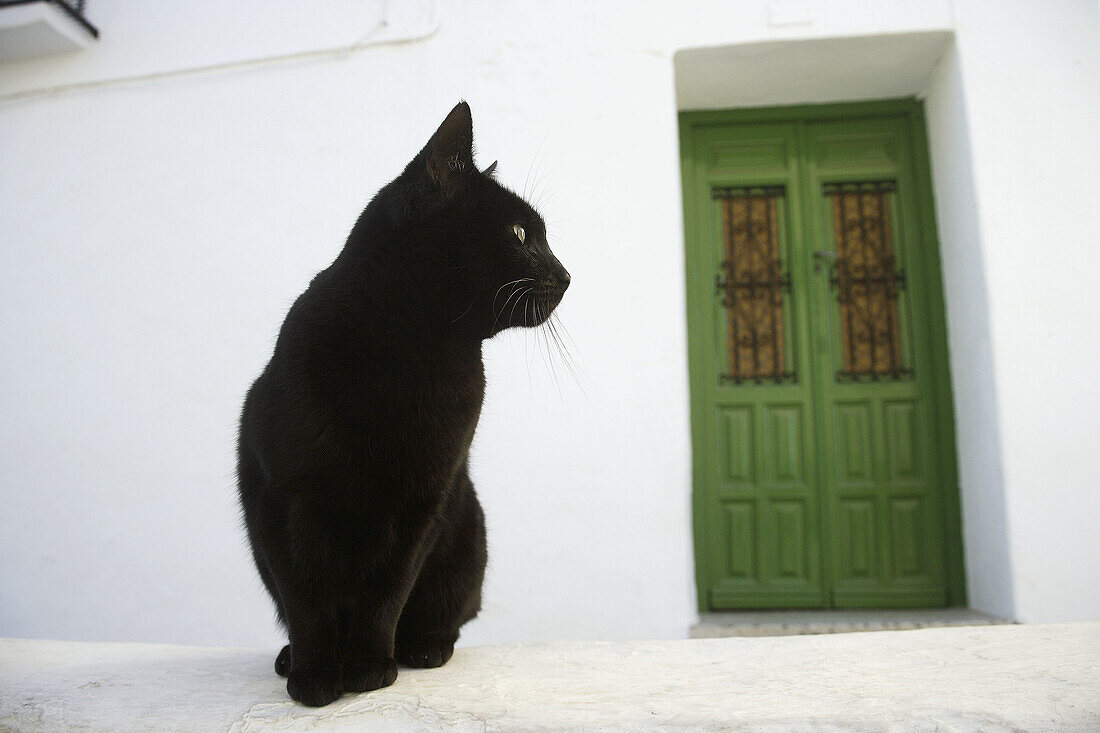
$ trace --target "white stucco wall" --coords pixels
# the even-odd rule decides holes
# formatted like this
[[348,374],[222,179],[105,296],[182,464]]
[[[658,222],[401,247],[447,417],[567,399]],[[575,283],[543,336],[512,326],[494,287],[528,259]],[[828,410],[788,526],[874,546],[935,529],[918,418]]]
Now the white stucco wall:
[[[487,344],[489,391],[472,465],[491,528],[485,611],[464,633],[464,642],[682,637],[694,618],[686,352],[674,54],[683,49],[807,38],[956,31],[958,99],[951,103],[951,67],[930,70],[931,97],[947,131],[970,127],[972,194],[982,213],[976,224],[967,204],[936,209],[961,247],[956,270],[988,256],[989,352],[997,390],[973,398],[973,425],[987,408],[1001,411],[1000,457],[973,475],[996,497],[996,467],[1004,472],[1006,544],[997,573],[1018,573],[1014,603],[1027,620],[1100,617],[1096,590],[1060,577],[1074,568],[1061,554],[1100,560],[1085,527],[1097,518],[1085,427],[1097,397],[1087,378],[1096,340],[1083,350],[1070,320],[1097,309],[1069,252],[1085,257],[1090,176],[1080,153],[1095,113],[1095,58],[1082,51],[1095,3],[1056,4],[1060,20],[1034,39],[981,4],[819,0],[806,22],[770,13],[799,3],[623,3],[302,3],[90,0],[88,12],[102,39],[80,54],[0,68],[0,635],[273,646],[279,639],[237,523],[232,445],[240,398],[267,358],[285,310],[313,273],[330,262],[365,201],[407,162],[458,98],[471,102],[482,163],[499,158],[502,181],[534,192],[574,281],[560,312],[585,375],[576,383],[535,334],[510,334]],[[1050,228],[1024,206],[1030,195],[1014,185],[1025,169],[1048,185],[1046,209],[1063,214],[1054,186],[1072,173],[1074,205],[1057,225],[1058,240],[1074,243],[1044,266],[1040,297],[1012,300],[1033,262],[1025,247]],[[1019,99],[1059,110],[1060,139],[1028,147],[1018,169],[1005,166],[1053,111],[1019,113]],[[996,546],[966,505],[967,544]],[[1051,377],[1044,348],[1066,347],[1074,355]],[[933,158],[950,159],[963,143],[933,137]],[[964,346],[948,294],[954,370]],[[1000,34],[1031,50],[1005,59]],[[1068,87],[1035,78],[1034,63]],[[1069,269],[1069,298],[1053,277]],[[981,256],[964,244],[980,234]],[[970,553],[970,574],[985,561]]]
[[953,43],[946,48],[929,80],[925,107],[944,288],[947,302],[948,340],[956,422],[956,440],[965,563],[968,585],[968,600],[971,607],[1004,618],[1015,618],[1011,559],[1009,553],[1000,420],[991,339],[986,262],[990,255],[979,225],[971,146],[973,130],[969,124],[957,49]]
[[[956,3],[957,53],[971,137],[971,163],[990,314],[989,325],[1000,437],[1015,617],[1026,622],[1100,618],[1100,584],[1091,581],[1100,562],[1100,491],[1100,471],[1093,437],[1100,408],[1100,391],[1095,382],[1100,342],[1092,323],[1100,309],[1095,274],[1100,266],[1095,211],[1100,192],[1096,171],[1100,170],[1100,15],[1096,2],[995,2],[988,0]],[[1001,510],[994,501],[963,507],[972,517]]]

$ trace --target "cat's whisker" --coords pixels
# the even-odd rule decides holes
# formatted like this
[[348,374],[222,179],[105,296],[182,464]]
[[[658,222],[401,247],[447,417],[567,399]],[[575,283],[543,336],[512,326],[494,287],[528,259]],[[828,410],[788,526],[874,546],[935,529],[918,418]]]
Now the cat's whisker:
[[[557,346],[554,335],[552,321],[549,319],[553,316],[547,316],[546,322],[543,324],[547,326],[541,330],[547,343],[547,352],[554,374],[554,381],[557,382],[558,370],[552,367],[554,361],[551,346]],[[561,395],[561,387],[559,384],[558,389],[558,394]],[[559,351],[559,357],[561,355]]]
[[[495,328],[503,314],[503,310],[507,308],[508,304],[516,295],[522,291],[523,285],[516,285],[511,292],[499,311],[494,318],[492,328]],[[534,281],[530,278],[521,278],[507,284],[503,287],[524,281]],[[494,296],[494,303],[495,301],[497,296]],[[517,298],[517,304],[519,299]]]
[[[558,376],[558,371],[554,364],[554,360],[551,348],[550,341],[549,329],[544,328],[540,329],[546,348],[546,359],[560,400],[564,399],[560,380]],[[549,314],[544,319],[544,324],[549,322]]]
[[491,329],[495,330],[500,320],[500,318],[503,314],[503,310],[507,307],[508,303],[517,291],[513,290],[499,310],[495,312],[494,319],[492,324]]
[[[529,340],[529,330],[531,329],[523,328],[524,340],[524,347],[529,384],[533,388],[533,384],[531,384],[531,372],[530,374],[531,358],[528,350]],[[528,314],[531,310],[533,299],[529,299],[524,311],[525,317],[525,325],[531,322],[530,318]]]
[[455,323],[463,317],[468,314],[474,303],[472,299],[470,303],[463,313],[454,319],[450,321],[449,325]]
[[564,166],[561,164],[550,169],[539,176],[532,187],[532,194],[538,190],[538,186],[548,177],[552,175]]
[[[527,291],[525,288],[517,288],[514,294],[516,296],[514,301],[512,304],[512,308],[507,319],[505,321],[505,327],[511,326],[513,323],[514,313],[520,302],[522,302]],[[505,306],[512,301],[511,297],[506,301]]]
[[500,291],[509,286],[518,283],[525,281],[532,281],[532,278],[518,278],[518,279],[511,281],[500,286],[496,292],[493,299],[492,303],[495,308],[496,298],[499,297]]
[[521,195],[522,198],[527,199],[527,187],[531,172],[535,162],[535,158],[532,158],[527,174],[525,177],[524,183]]
[[539,186],[550,176],[563,166],[559,165],[539,175],[536,170],[536,180],[532,187],[531,197],[534,208],[541,209],[548,191],[556,194],[556,188],[552,189],[545,189],[539,193]]
[[522,300],[533,291],[533,287],[528,287],[520,296],[516,301],[509,316],[508,322],[511,323],[514,316],[515,309]]
[[[540,156],[545,143],[550,131],[548,128],[541,142],[531,163],[526,177],[525,178],[523,190],[523,198],[529,198],[526,194],[528,182],[531,176],[531,171],[537,160],[539,163],[539,167],[541,167],[541,160]],[[535,171],[535,175],[538,176],[538,170],[536,167]]]
[[[534,339],[536,348],[536,352],[540,351],[540,345],[542,336],[541,329],[535,328]],[[535,317],[532,323],[537,324],[541,319],[541,309],[539,303],[536,301],[534,305],[534,313]],[[547,354],[543,351],[542,356],[545,365],[546,363],[548,373],[550,370],[547,358]]]
[[553,326],[555,333],[559,336],[559,340],[565,353],[574,364],[583,372],[578,361],[573,356],[571,351],[566,343],[560,340],[560,336],[564,335],[574,349],[579,349],[561,320],[556,313],[552,317],[554,322]]
[[537,200],[536,209],[541,210],[545,207],[552,205],[558,191],[556,187],[552,187],[538,196]]
[[588,401],[590,401],[580,376],[588,377],[584,370],[574,357],[563,340],[558,327],[565,328],[557,314],[552,314],[547,323],[550,331],[558,347],[559,353],[565,366],[573,378],[575,384]]

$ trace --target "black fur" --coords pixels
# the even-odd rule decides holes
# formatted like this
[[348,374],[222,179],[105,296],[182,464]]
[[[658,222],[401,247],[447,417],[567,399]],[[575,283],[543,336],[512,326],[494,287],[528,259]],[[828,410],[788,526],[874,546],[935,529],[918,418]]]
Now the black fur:
[[328,704],[344,692],[372,690],[394,682],[398,662],[413,667],[436,667],[449,660],[461,626],[479,612],[486,553],[484,518],[468,473],[468,452],[480,414],[485,386],[481,342],[507,327],[541,325],[561,299],[570,277],[547,246],[544,221],[528,203],[473,166],[471,112],[464,101],[455,107],[422,151],[365,207],[335,262],[316,276],[288,312],[270,361],[245,397],[238,446],[239,493],[254,559],[290,639],[275,663],[291,697],[313,707]]

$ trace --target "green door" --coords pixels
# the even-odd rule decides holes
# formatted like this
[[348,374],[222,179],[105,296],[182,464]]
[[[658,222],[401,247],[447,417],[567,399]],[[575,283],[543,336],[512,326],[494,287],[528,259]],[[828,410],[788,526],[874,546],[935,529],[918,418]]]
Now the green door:
[[964,603],[953,432],[940,277],[921,109],[916,101],[681,114],[692,404],[696,562],[700,609],[811,607],[944,606]]

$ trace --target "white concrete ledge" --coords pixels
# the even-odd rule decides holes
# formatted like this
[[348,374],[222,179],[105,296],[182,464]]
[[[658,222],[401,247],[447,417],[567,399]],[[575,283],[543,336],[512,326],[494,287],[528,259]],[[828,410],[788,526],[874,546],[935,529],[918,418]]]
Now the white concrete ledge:
[[1071,731],[1100,730],[1100,623],[969,627],[810,636],[619,643],[538,643],[459,649],[445,667],[433,670],[402,670],[395,685],[382,691],[346,696],[326,708],[309,709],[288,701],[282,680],[271,671],[275,650],[217,649],[156,645],[0,640],[0,729],[108,731],[407,730],[744,730],[748,731],[921,730],[1048,730]]

